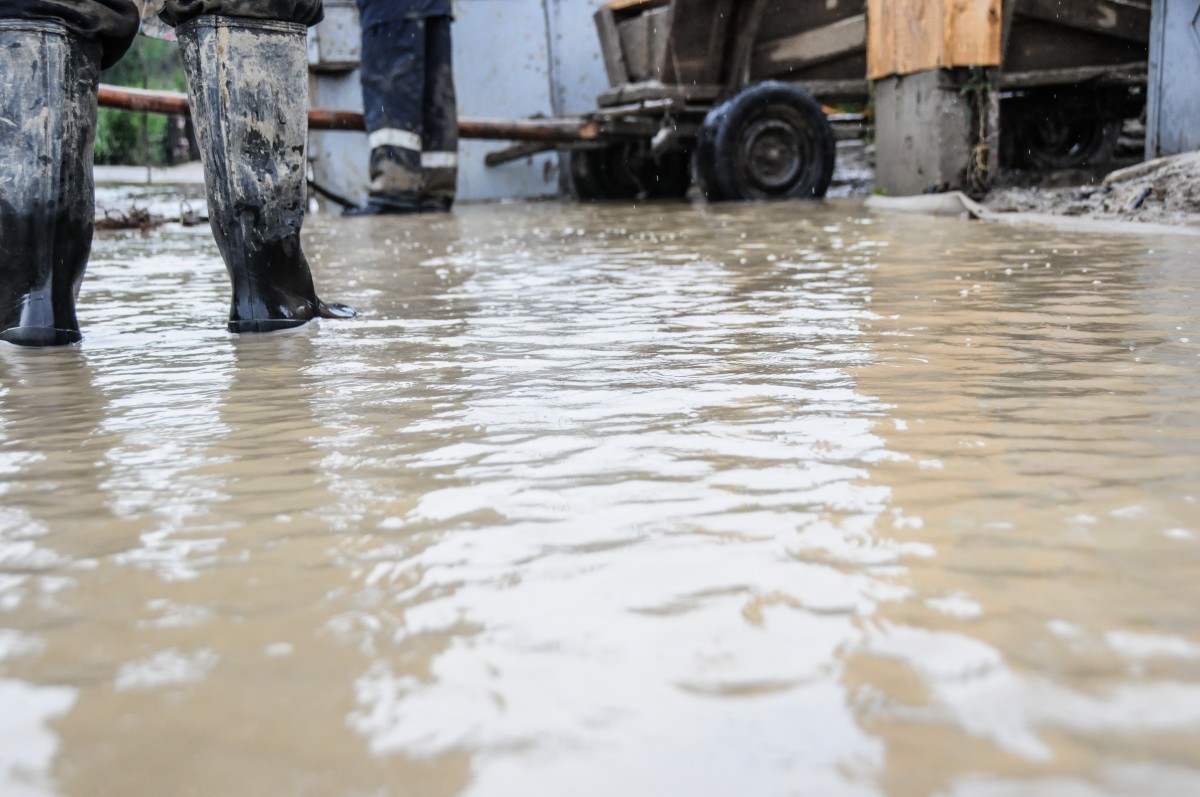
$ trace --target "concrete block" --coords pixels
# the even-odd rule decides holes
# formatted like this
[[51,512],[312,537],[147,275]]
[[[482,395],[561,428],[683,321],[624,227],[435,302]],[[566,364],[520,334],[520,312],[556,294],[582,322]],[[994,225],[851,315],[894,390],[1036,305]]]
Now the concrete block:
[[994,87],[994,70],[958,69],[933,70],[902,76],[891,76],[874,81],[874,98],[876,161],[876,185],[890,195],[910,195],[947,190],[960,190],[979,194],[995,171],[997,144],[997,96],[994,90],[984,90],[980,95],[973,90]]

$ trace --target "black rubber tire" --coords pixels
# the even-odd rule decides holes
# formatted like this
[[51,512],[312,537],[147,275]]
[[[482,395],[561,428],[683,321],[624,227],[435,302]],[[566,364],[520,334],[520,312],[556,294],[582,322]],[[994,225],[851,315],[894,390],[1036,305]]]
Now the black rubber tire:
[[766,81],[749,86],[709,111],[699,133],[693,169],[696,180],[705,196],[711,200],[756,200],[782,198],[823,198],[832,178],[836,157],[835,135],[819,103],[803,89],[788,83]]
[[1002,109],[1002,118],[1006,112],[1009,120],[1002,126],[1002,133],[1006,139],[1001,151],[1009,153],[1009,164],[1047,170],[1077,168],[1106,163],[1112,160],[1119,140],[1122,125],[1121,120],[1106,117],[1099,109],[1083,103],[1068,103],[1030,103],[1016,104],[1010,109]]
[[657,198],[680,198],[685,196],[690,185],[690,155],[682,150],[669,151],[658,158],[652,157],[647,141],[624,141],[610,144],[604,147],[575,150],[568,153],[568,172],[573,196],[582,201],[628,200],[640,197]]
[[573,196],[582,201],[592,201],[636,198],[640,190],[639,183],[627,156],[626,147],[622,144],[614,144],[599,148],[572,150],[567,152],[569,181]]
[[647,197],[663,199],[680,199],[685,197],[691,184],[691,153],[682,149],[675,149],[664,153],[656,159],[648,156],[643,162],[639,172],[639,181]]

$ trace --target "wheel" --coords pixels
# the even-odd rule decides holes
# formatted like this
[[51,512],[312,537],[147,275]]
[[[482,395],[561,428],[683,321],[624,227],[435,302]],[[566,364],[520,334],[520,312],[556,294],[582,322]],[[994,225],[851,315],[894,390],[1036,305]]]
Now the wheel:
[[753,200],[777,198],[819,198],[824,196],[832,177],[836,155],[834,133],[820,105],[810,94],[791,84],[769,81],[750,86],[709,111],[699,133],[693,171],[704,194],[711,200]]
[[1002,150],[1008,153],[1010,164],[1043,169],[1058,169],[1075,168],[1107,162],[1112,159],[1121,133],[1121,120],[1109,118],[1091,103],[1066,101],[1054,103],[1016,103],[1009,109],[1005,109],[1008,119],[1003,126],[1003,135],[1007,140]]
[[570,187],[575,196],[582,201],[591,201],[613,199],[631,199],[636,197],[639,191],[639,183],[635,172],[626,152],[627,147],[622,143],[596,148],[572,150],[567,153]]
[[691,184],[691,153],[682,149],[673,149],[655,158],[648,151],[642,161],[638,174],[638,179],[645,194],[650,197],[664,199],[679,199],[685,197]]
[[654,198],[679,198],[685,195],[690,184],[690,156],[682,150],[669,151],[657,158],[652,154],[647,141],[624,141],[600,147],[569,151],[569,172],[572,191],[577,198],[584,201],[615,199],[632,199],[642,196]]

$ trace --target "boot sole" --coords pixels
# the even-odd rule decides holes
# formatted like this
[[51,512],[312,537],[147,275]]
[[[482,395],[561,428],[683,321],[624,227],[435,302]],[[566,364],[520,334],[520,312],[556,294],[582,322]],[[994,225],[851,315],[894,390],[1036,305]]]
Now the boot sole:
[[251,334],[277,332],[297,328],[311,323],[317,319],[256,319],[233,321],[228,322],[228,331],[234,334]]
[[79,343],[82,339],[81,333],[77,330],[60,329],[49,327],[14,327],[0,332],[0,339],[11,344],[26,347],[51,347],[68,345]]

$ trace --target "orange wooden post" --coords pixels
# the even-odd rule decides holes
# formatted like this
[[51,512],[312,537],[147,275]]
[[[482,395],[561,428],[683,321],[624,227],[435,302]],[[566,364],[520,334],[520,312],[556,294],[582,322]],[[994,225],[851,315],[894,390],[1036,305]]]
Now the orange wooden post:
[[889,193],[908,194],[947,189],[964,189],[978,194],[985,190],[996,168],[998,113],[996,74],[1001,61],[1002,21],[1001,0],[867,0],[868,77],[874,82],[876,137],[877,184]]

